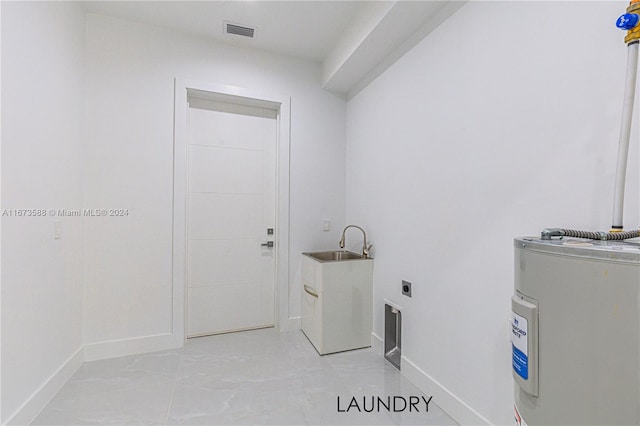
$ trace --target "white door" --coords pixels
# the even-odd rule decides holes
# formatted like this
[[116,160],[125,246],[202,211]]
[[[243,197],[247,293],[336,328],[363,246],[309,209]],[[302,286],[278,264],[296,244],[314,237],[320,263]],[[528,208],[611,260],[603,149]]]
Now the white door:
[[277,135],[276,114],[273,110],[190,98],[189,105],[188,170],[187,279],[187,337],[274,326],[275,248],[263,244],[275,240],[276,148]]

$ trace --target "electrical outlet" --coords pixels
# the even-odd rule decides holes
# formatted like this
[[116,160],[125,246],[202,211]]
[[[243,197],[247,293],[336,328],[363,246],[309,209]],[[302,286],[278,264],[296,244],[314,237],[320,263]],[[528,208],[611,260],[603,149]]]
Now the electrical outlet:
[[402,294],[409,297],[412,297],[412,283],[407,281],[402,280]]
[[331,229],[331,220],[329,219],[323,219],[323,231],[330,231]]
[[59,221],[55,221],[54,224],[54,239],[61,239],[62,237],[61,222]]

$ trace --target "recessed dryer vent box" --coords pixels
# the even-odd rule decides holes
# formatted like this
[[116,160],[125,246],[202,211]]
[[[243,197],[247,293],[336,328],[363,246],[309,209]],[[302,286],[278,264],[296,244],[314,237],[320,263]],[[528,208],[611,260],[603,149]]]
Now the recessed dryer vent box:
[[388,361],[400,371],[401,365],[401,311],[395,307],[385,304],[385,325],[384,348],[384,358]]

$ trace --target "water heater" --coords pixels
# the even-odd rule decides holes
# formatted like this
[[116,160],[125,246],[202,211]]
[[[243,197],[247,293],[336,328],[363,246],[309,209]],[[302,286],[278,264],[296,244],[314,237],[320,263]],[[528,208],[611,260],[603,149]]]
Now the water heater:
[[515,400],[514,413],[516,425],[639,425],[640,419],[640,244],[632,242],[591,240],[567,238],[544,240],[537,238],[515,238],[515,288],[511,303],[512,368],[515,385]]

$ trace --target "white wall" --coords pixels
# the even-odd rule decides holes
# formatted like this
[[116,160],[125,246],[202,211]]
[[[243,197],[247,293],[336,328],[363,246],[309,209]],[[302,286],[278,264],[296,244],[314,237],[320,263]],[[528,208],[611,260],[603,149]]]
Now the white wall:
[[[2,2],[2,209],[76,209],[82,207],[81,159],[83,145],[85,21],[83,11],[75,4]],[[2,365],[2,419],[3,424],[22,408],[16,422],[30,421],[28,402],[37,390],[46,389],[39,396],[53,395],[60,383],[49,383],[56,372],[75,358],[82,345],[82,249],[82,220],[76,217],[58,218],[49,215],[45,217],[2,217],[2,306]],[[62,239],[54,240],[54,223],[58,219],[62,224]]]
[[[221,45],[168,30],[97,15],[87,15],[87,56],[88,78],[87,130],[84,197],[87,208],[129,208],[130,216],[123,218],[104,218],[85,221],[85,260],[84,337],[87,344],[142,337],[171,332],[171,316],[172,194],[174,77],[268,91],[291,96],[290,290],[289,317],[298,317],[300,312],[300,252],[336,246],[344,220],[345,196],[345,101],[320,89],[320,64]],[[333,231],[322,233],[322,221],[325,217],[333,219]]]
[[[347,104],[347,221],[364,225],[375,245],[375,297],[374,332],[383,337],[383,298],[403,306],[403,360],[414,379],[423,371],[422,383],[437,391],[433,402],[450,407],[459,418],[503,424],[512,423],[512,385],[507,323],[513,289],[513,236],[536,235],[545,227],[568,227],[608,231],[610,224],[613,183],[626,60],[624,33],[616,29],[613,22],[626,7],[626,2],[470,2]],[[627,229],[639,226],[638,123],[636,119],[630,158],[625,221]],[[413,281],[413,298],[401,296],[400,280]]]

